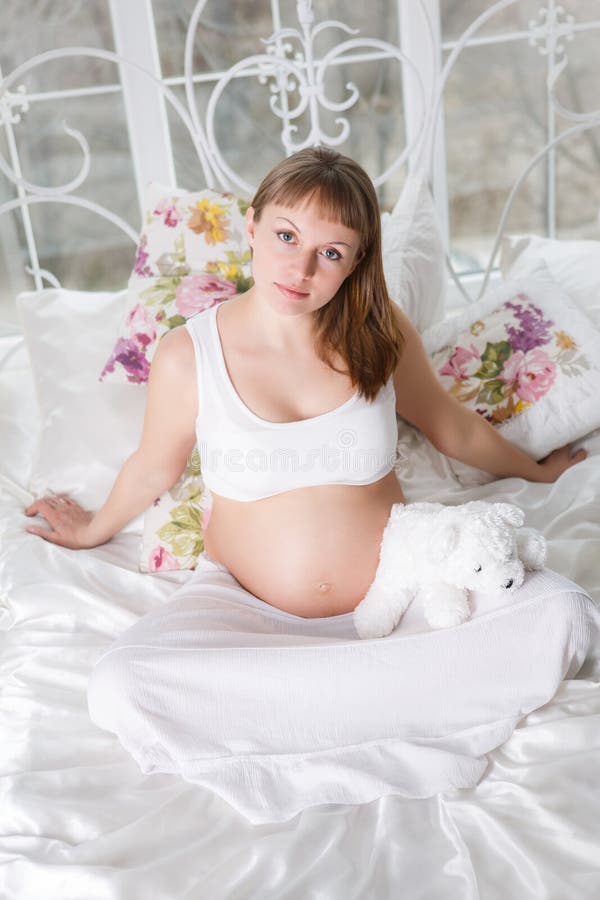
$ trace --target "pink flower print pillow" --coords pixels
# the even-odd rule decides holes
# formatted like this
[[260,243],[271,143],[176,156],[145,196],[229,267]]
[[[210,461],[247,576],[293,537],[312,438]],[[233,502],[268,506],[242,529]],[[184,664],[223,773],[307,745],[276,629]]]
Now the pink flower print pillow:
[[554,324],[550,319],[544,319],[541,310],[526,293],[520,293],[489,314],[486,319],[473,322],[469,328],[470,337],[465,340],[466,346],[457,343],[438,371],[450,392],[463,402],[473,401],[478,412],[494,424],[499,424],[522,412],[545,395],[555,382],[561,349],[576,349],[572,340],[565,333],[551,331]]
[[600,426],[600,335],[593,324],[545,272],[523,282],[504,283],[457,317],[426,331],[422,337],[435,372],[443,385],[452,395],[491,422],[506,438],[536,459],[540,459],[556,448],[579,439]]
[[184,323],[191,316],[247,289],[251,285],[250,252],[245,233],[245,215],[247,203],[231,195],[208,190],[192,193],[170,189],[151,183],[147,191],[144,222],[128,287],[127,304],[115,344],[101,374],[101,380],[140,383],[147,383],[152,358],[159,340],[169,330]]
[[[152,359],[159,340],[169,330],[184,323],[191,316],[250,287],[250,251],[245,234],[246,203],[230,195],[208,190],[192,193],[169,189],[151,183],[147,192],[144,222],[128,287],[127,302],[113,349],[103,368],[101,380],[146,384]],[[145,514],[140,569],[146,573],[180,569],[193,569],[203,549],[203,529],[210,511],[210,494],[203,486],[197,448],[179,482],[156,500]]]
[[176,289],[175,296],[175,306],[177,313],[186,319],[214,305],[238,292],[236,283],[211,275],[191,275],[183,279]]

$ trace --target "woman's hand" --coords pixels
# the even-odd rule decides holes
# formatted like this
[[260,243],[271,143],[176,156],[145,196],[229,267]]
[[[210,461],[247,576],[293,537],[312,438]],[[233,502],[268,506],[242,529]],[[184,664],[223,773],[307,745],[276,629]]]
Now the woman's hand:
[[420,430],[442,454],[488,472],[499,478],[518,477],[541,483],[554,483],[564,471],[586,459],[588,453],[582,448],[572,455],[570,446],[561,447],[538,461],[508,441],[493,425],[474,410],[470,409],[444,389],[434,372],[418,332],[408,317],[395,308],[405,340],[405,345],[394,376],[397,413]]
[[53,495],[38,499],[25,509],[25,514],[29,516],[40,515],[45,519],[49,527],[32,525],[27,527],[27,532],[39,536],[52,543],[72,549],[79,549],[94,546],[94,542],[89,540],[88,527],[94,514],[84,509],[75,501],[64,495]]
[[552,452],[547,456],[538,462],[539,467],[543,470],[544,478],[543,480],[548,483],[555,482],[564,471],[586,459],[588,454],[584,449],[580,449],[575,453],[571,455],[570,444]]
[[197,391],[195,380],[189,375],[195,371],[195,355],[192,339],[185,328],[179,327],[170,331],[161,341],[152,362],[143,429],[139,447],[123,464],[104,504],[95,512],[87,511],[66,495],[46,496],[30,504],[25,511],[26,516],[42,515],[49,527],[34,525],[27,527],[27,531],[57,545],[73,549],[94,547],[106,543],[129,522],[149,507],[154,500],[175,484],[182,473],[196,441]]

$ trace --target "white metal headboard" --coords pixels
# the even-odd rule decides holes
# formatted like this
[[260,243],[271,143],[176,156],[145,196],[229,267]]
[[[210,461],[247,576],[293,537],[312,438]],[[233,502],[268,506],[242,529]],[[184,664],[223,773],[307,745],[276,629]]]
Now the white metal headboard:
[[[193,70],[194,40],[207,0],[199,0],[193,10],[186,37],[184,69],[185,105],[156,69],[146,67],[130,55],[90,47],[68,47],[43,53],[24,62],[0,80],[0,129],[6,136],[7,158],[0,156],[0,171],[16,189],[17,197],[0,205],[0,216],[20,209],[30,261],[29,270],[38,289],[46,282],[57,286],[55,275],[40,268],[37,242],[28,208],[34,205],[51,203],[78,206],[111,222],[135,243],[137,235],[131,225],[113,211],[78,194],[90,171],[91,150],[84,134],[62,122],[64,133],[77,143],[82,160],[78,174],[66,183],[51,187],[29,182],[23,176],[14,132],[36,96],[28,95],[22,80],[32,71],[54,60],[87,57],[108,61],[120,67],[123,89],[131,104],[149,84],[175,112],[192,139],[206,184],[251,196],[255,186],[231,167],[219,143],[215,124],[218,106],[231,84],[245,78],[270,95],[270,111],[280,122],[282,154],[288,155],[303,147],[322,143],[342,150],[352,128],[348,115],[361,96],[352,79],[345,84],[345,97],[333,100],[328,94],[327,75],[333,69],[389,60],[397,62],[403,74],[406,133],[406,144],[395,149],[392,162],[373,177],[376,185],[383,183],[402,166],[426,168],[447,233],[445,173],[439,168],[443,153],[443,100],[448,78],[465,47],[476,39],[481,29],[494,15],[521,0],[499,0],[479,15],[452,46],[444,64],[430,65],[439,52],[439,0],[396,0],[401,28],[397,43],[359,34],[340,21],[317,19],[319,2],[296,0],[296,27],[277,27],[261,48],[216,77],[205,114],[200,113],[196,95],[197,74]],[[569,110],[557,100],[556,87],[568,63],[567,43],[581,27],[555,0],[548,0],[537,19],[529,23],[529,39],[547,59],[547,90],[551,111],[572,125],[558,135],[551,127],[547,142],[526,165],[511,190],[498,225],[495,243],[478,294],[485,289],[515,196],[535,166],[544,158],[552,171],[555,147],[573,135],[600,125],[600,109],[585,113]],[[326,32],[338,34],[338,40],[327,53],[317,56],[314,43]],[[148,164],[138,167],[139,195],[143,184],[150,179],[164,180],[164,172],[154,172]],[[336,113],[335,130],[328,129],[323,122],[323,112]],[[280,26],[279,0],[271,0],[274,23]],[[127,38],[117,29],[117,47],[124,51]],[[420,47],[418,56],[408,54],[407,45]],[[450,274],[468,298],[450,264]],[[553,185],[549,192],[550,204],[555,204]]]

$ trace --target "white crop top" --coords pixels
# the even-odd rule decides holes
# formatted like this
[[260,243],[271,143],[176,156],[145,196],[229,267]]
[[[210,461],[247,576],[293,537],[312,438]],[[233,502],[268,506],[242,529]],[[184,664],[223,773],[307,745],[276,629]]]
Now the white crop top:
[[298,488],[327,484],[363,485],[379,480],[393,468],[396,453],[397,433],[394,386],[391,378],[380,390],[373,402],[368,402],[356,392],[349,400],[331,411],[303,420],[287,422],[273,422],[260,418],[245,405],[235,390],[228,374],[217,327],[218,304],[190,318],[186,324],[194,345],[198,386],[198,412],[196,431],[203,480],[210,492],[240,501],[253,501]]

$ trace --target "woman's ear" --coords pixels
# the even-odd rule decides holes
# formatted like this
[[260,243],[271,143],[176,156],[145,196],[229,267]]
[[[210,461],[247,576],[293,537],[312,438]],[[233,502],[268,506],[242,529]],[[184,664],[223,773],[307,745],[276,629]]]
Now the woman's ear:
[[255,209],[251,206],[246,210],[246,233],[250,247],[253,248],[254,242],[255,214]]

